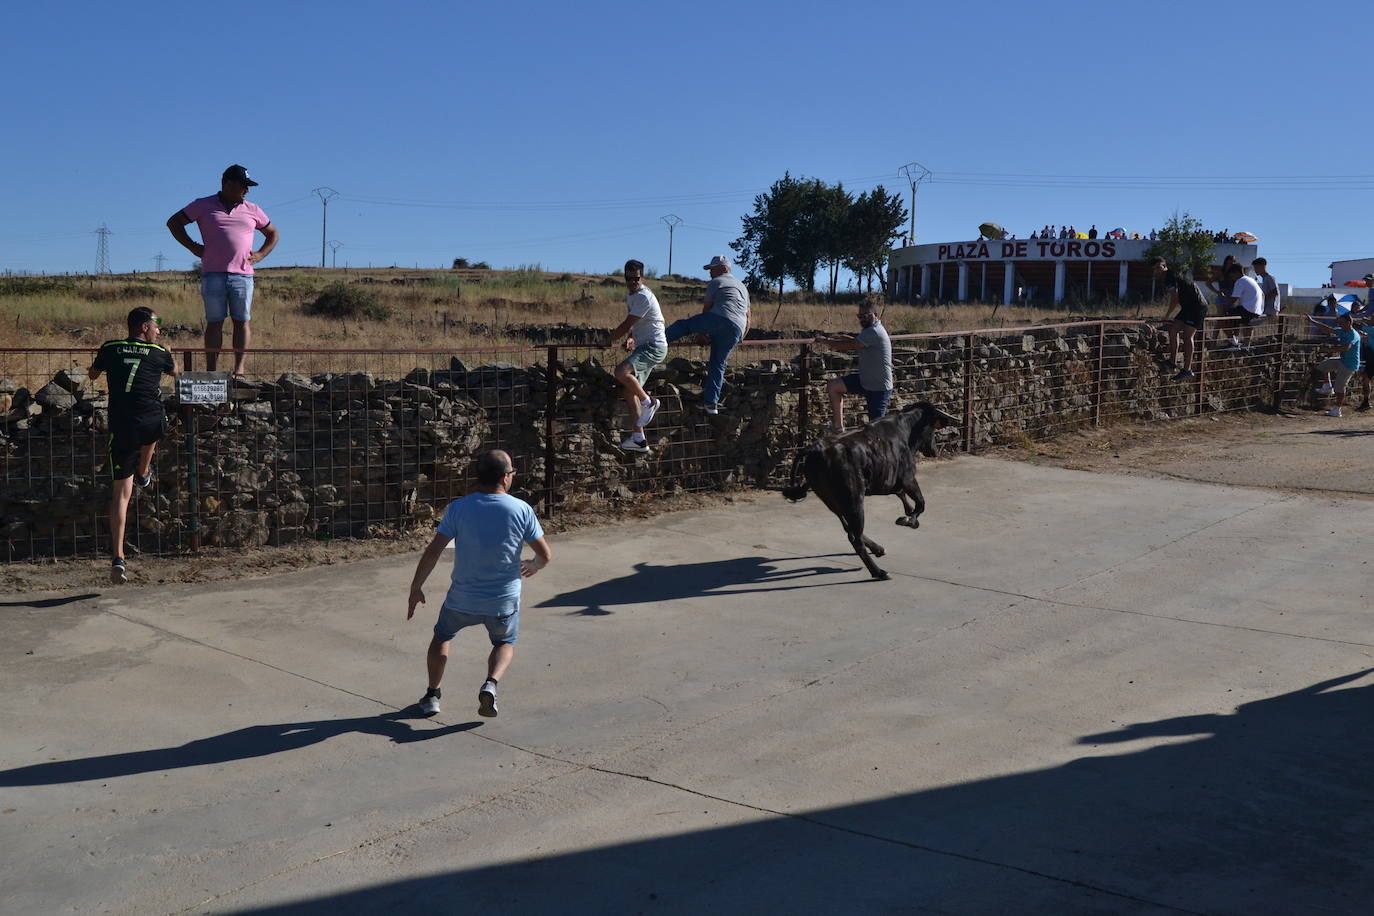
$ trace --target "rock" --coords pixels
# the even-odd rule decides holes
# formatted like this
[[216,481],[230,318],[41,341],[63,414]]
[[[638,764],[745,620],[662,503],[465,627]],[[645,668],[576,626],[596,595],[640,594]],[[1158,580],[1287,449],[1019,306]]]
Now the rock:
[[37,392],[35,399],[37,403],[50,410],[61,411],[70,409],[75,406],[77,399],[71,392],[56,382],[50,382]]
[[69,368],[58,371],[53,379],[54,383],[71,393],[76,394],[86,388],[89,380],[84,371]]
[[282,374],[278,379],[276,385],[280,391],[295,396],[311,395],[322,390],[323,385],[297,373],[288,372]]
[[347,392],[353,394],[364,394],[372,391],[376,385],[373,375],[366,371],[354,371],[332,377],[328,383],[329,390],[333,392]]

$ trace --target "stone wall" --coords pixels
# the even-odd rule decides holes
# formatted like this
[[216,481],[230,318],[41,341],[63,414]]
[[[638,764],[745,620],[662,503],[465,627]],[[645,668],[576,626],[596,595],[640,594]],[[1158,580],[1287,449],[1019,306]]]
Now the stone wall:
[[[159,451],[157,483],[135,495],[128,527],[128,543],[145,552],[190,550],[193,531],[206,546],[239,547],[324,538],[381,536],[430,523],[449,500],[469,491],[468,463],[483,448],[501,446],[517,458],[516,492],[548,515],[642,494],[777,483],[787,476],[792,449],[829,417],[822,382],[837,373],[852,371],[851,355],[816,350],[804,366],[797,346],[772,347],[775,357],[745,361],[754,351],[737,351],[719,416],[698,413],[705,363],[677,355],[653,375],[649,388],[666,405],[650,428],[650,454],[623,452],[626,410],[608,368],[586,350],[562,350],[551,400],[547,365],[495,363],[470,368],[454,357],[445,368],[418,367],[401,378],[378,378],[364,370],[306,376],[286,372],[272,381],[233,384],[231,404],[190,409],[167,403],[174,424]],[[1164,419],[1273,403],[1281,367],[1289,398],[1314,360],[1310,346],[1268,336],[1246,354],[1208,352],[1201,398],[1198,383],[1173,383],[1157,361],[1158,334],[1117,322],[1000,334],[897,340],[894,349],[897,405],[923,399],[972,422],[969,430],[947,429],[944,448],[1041,438],[1101,420]],[[92,385],[81,372],[63,370],[35,392],[0,379],[0,558],[97,552],[103,546],[108,483],[105,461],[107,422],[104,383]],[[850,418],[861,417],[861,400],[849,399]]]

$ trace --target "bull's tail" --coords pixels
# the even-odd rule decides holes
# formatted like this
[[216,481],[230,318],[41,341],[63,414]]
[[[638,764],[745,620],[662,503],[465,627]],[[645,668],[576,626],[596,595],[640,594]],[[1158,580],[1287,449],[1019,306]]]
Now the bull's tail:
[[790,477],[791,484],[782,488],[782,495],[791,502],[796,502],[805,498],[809,489],[809,481],[802,472],[805,455],[810,449],[800,449],[794,453]]

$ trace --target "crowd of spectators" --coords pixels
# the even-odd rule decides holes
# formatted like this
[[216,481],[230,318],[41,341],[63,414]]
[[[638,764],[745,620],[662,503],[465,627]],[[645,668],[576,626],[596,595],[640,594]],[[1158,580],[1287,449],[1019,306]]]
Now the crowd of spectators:
[[[1029,236],[1030,239],[1095,239],[1099,238],[1117,240],[1157,240],[1160,232],[1153,228],[1143,234],[1137,231],[1128,232],[1120,227],[1100,233],[1095,224],[1085,231],[1078,231],[1074,225],[1059,225],[1057,232],[1052,224],[1047,224],[1037,231],[1033,231]],[[1229,228],[1215,231],[1205,231],[1215,243],[1250,242],[1253,238],[1243,233],[1230,233]]]
[[1074,225],[1060,225],[1057,232],[1051,224],[1047,224],[1037,231],[1033,231],[1029,236],[1030,239],[1088,239],[1135,240],[1157,240],[1159,231],[1152,229],[1144,236],[1139,232],[1127,233],[1123,228],[1119,227],[1100,233],[1095,224],[1085,231],[1078,231]]

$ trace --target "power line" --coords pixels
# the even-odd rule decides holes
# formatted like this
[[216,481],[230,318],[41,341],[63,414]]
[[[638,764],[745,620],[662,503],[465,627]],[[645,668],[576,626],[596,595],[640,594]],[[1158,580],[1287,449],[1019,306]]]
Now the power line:
[[331,250],[332,256],[332,260],[331,267],[337,267],[337,252],[338,248],[343,246],[343,242],[336,240],[330,240],[328,244]]
[[669,236],[668,261],[668,273],[672,275],[673,245],[673,240],[674,230],[676,226],[683,223],[683,220],[675,214],[669,214],[659,218],[668,226]]
[[320,198],[323,206],[320,263],[321,268],[325,268],[325,251],[327,236],[327,211],[329,200],[340,195],[338,191],[327,186],[313,189],[312,193]]
[[111,274],[109,261],[108,238],[112,233],[103,222],[100,227],[94,232],[98,237],[95,274]]
[[155,265],[155,269],[157,272],[161,272],[167,259],[161,251],[153,258]]

